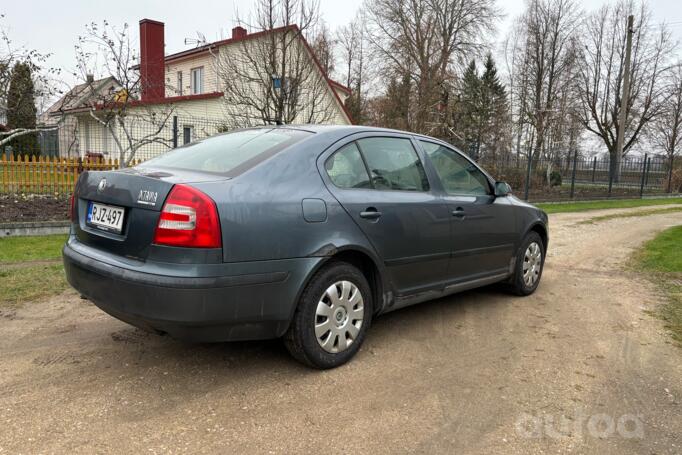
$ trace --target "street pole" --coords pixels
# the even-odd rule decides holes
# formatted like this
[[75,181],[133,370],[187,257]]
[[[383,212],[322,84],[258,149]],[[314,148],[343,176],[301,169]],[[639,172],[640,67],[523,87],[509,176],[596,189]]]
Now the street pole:
[[644,190],[646,179],[648,160],[648,154],[645,153],[643,163],[641,180],[640,191],[640,199],[641,197],[642,199]]
[[529,197],[530,181],[531,177],[532,159],[532,153],[530,149],[528,152],[528,156],[527,169],[525,185],[524,198],[525,201],[528,201]]
[[611,172],[620,174],[620,165],[623,154],[625,125],[627,117],[626,113],[629,99],[630,82],[632,41],[634,16],[630,15],[628,19],[625,62],[623,80],[622,95],[619,116],[619,122],[617,134],[616,154],[615,158],[611,164]]
[[178,145],[178,118],[177,116],[173,116],[172,123],[172,147],[177,149]]
[[570,199],[574,199],[574,194],[577,165],[577,159],[578,151],[577,147],[575,148],[573,159],[573,165],[571,181],[570,195]]

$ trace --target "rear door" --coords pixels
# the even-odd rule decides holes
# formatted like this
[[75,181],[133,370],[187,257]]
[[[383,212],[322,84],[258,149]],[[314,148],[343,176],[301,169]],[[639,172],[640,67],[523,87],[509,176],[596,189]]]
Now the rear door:
[[446,279],[450,252],[449,247],[450,225],[449,213],[442,200],[432,193],[420,158],[410,138],[403,135],[387,135],[378,136],[364,136],[347,143],[326,159],[324,165],[329,189],[367,236],[384,262],[394,284],[400,294],[408,294],[436,285]]
[[419,142],[440,181],[451,218],[452,228],[451,246],[452,256],[448,271],[450,280],[463,281],[507,273],[509,269],[517,237],[515,211],[508,198],[496,198],[488,177],[470,160],[455,150],[435,142],[420,140]]

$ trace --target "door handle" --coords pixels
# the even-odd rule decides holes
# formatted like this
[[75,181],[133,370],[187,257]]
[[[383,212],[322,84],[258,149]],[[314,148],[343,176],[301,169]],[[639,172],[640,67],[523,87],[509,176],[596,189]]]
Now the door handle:
[[462,207],[457,207],[456,209],[451,212],[451,214],[455,217],[460,218],[464,218],[465,216],[465,212]]
[[366,219],[372,220],[376,220],[380,218],[383,214],[375,208],[373,207],[369,207],[364,211],[360,212],[360,217]]

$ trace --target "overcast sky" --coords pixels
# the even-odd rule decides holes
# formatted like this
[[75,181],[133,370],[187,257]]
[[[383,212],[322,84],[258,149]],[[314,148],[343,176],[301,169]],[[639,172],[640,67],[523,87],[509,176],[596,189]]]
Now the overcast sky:
[[[137,35],[137,22],[142,18],[156,19],[166,23],[166,53],[172,53],[189,48],[184,43],[185,38],[195,38],[198,30],[210,41],[229,36],[238,12],[242,17],[247,14],[252,2],[247,0],[193,0],[117,0],[113,2],[74,0],[2,0],[0,11],[6,17],[1,21],[16,45],[22,45],[53,55],[49,62],[51,66],[62,68],[66,72],[72,72],[75,66],[74,44],[87,23],[106,19],[112,24],[129,23]],[[322,16],[332,29],[351,21],[363,0],[320,0]],[[671,26],[679,41],[682,41],[682,0],[649,0],[657,22],[675,23]],[[499,25],[498,40],[501,40],[515,17],[522,12],[525,0],[498,0],[498,5],[506,15]],[[579,0],[586,11],[603,4],[605,0]]]

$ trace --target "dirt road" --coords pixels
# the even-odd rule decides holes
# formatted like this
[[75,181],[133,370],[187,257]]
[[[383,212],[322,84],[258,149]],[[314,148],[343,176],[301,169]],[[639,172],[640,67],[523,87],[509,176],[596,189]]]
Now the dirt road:
[[578,221],[611,212],[552,215],[550,252],[539,292],[528,298],[514,298],[492,287],[412,307],[377,319],[357,359],[342,368],[323,372],[311,371],[293,362],[278,341],[211,345],[189,345],[133,329],[113,319],[70,292],[44,302],[32,303],[0,317],[0,453],[289,453],[314,451],[320,453],[607,453],[670,454],[682,452],[682,350],[672,344],[660,321],[647,313],[663,299],[654,286],[623,267],[632,249],[669,225],[682,224],[682,212],[577,225]]

